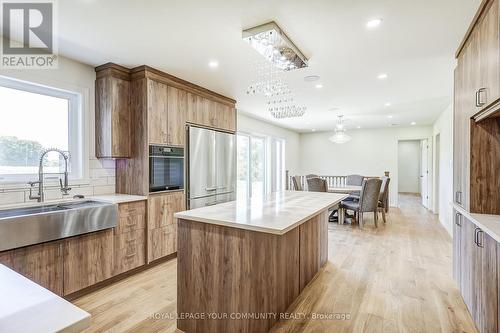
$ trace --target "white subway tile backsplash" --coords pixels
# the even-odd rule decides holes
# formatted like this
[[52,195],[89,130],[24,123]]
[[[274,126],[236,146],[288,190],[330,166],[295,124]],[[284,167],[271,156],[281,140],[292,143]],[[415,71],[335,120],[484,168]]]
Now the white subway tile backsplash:
[[0,205],[14,204],[18,203],[22,203],[26,200],[25,199],[24,191],[20,191],[16,192],[8,192],[0,193]]
[[[64,198],[70,198],[78,194],[86,196],[109,194],[115,193],[115,160],[111,159],[107,159],[99,160],[95,158],[89,158],[89,179],[79,180],[70,183],[71,190],[69,196],[65,196]],[[29,200],[29,186],[25,182],[21,183],[0,183],[0,206],[4,205],[28,202],[33,202],[33,200]],[[55,176],[54,180],[45,179],[45,196],[46,200],[55,200],[63,198],[59,185],[58,178]]]
[[98,195],[111,194],[115,193],[115,185],[107,185],[103,186],[95,186],[94,189],[94,195]]

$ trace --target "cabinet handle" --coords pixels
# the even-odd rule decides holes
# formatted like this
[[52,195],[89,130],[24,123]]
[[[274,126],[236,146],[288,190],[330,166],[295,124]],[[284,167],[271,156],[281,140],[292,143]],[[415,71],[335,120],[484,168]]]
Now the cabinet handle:
[[460,213],[456,213],[455,218],[455,224],[460,227],[462,226],[461,217],[462,215]]
[[462,192],[460,191],[456,191],[455,196],[455,202],[461,205],[462,205]]
[[134,256],[136,256],[137,252],[135,252],[131,254],[125,256],[125,258],[130,258]]
[[486,98],[484,102],[482,102],[481,98],[481,94],[484,92],[486,92],[486,88],[482,88],[478,90],[477,95],[477,104],[476,102],[477,107],[481,107],[485,105],[486,103]]
[[475,102],[476,107],[480,107],[479,102],[479,91],[476,91]]
[[478,232],[479,228],[476,227],[474,230],[474,243],[477,245],[475,246],[479,246],[478,243]]
[[478,227],[477,236],[477,243],[476,243],[478,247],[483,248],[484,246],[483,241],[482,243],[482,239],[484,232],[480,229]]

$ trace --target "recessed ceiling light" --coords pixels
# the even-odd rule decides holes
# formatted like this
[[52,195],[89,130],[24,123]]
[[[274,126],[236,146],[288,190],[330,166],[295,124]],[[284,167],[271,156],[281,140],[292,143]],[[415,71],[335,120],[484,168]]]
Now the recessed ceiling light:
[[217,61],[213,60],[209,62],[208,65],[211,68],[216,68],[220,65],[219,64]]
[[385,103],[386,108],[387,107],[390,107],[392,104],[389,102]]
[[388,77],[388,75],[386,73],[382,73],[378,75],[377,78],[381,80],[387,79]]
[[314,86],[318,89],[319,89],[323,88],[323,85],[321,84],[317,84]]
[[416,122],[411,122],[411,125],[416,125]]
[[313,132],[314,132],[317,130],[315,129],[310,130]]
[[320,79],[320,76],[316,75],[308,75],[310,76],[305,76],[304,79],[306,82],[312,82],[316,81]]
[[392,119],[394,117],[392,115],[388,115],[387,118]]
[[357,129],[361,129],[361,126],[357,126]]
[[372,19],[368,21],[367,20],[366,26],[368,29],[372,29],[377,27],[380,26],[383,20],[380,18],[375,18],[377,19]]

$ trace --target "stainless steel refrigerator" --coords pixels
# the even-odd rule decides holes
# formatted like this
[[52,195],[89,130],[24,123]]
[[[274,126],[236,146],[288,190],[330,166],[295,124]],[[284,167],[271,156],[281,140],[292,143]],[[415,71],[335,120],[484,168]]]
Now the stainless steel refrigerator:
[[190,209],[218,204],[236,199],[236,136],[233,134],[192,126],[187,126],[187,166],[186,171],[187,187],[187,208]]

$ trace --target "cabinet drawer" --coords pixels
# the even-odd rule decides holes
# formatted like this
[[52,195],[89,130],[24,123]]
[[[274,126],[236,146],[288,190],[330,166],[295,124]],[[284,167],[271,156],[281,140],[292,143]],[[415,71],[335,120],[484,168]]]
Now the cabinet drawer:
[[167,226],[160,228],[149,230],[148,249],[148,262],[150,262],[174,253],[177,251],[177,224],[172,224]]
[[134,202],[127,203],[123,203],[119,205],[119,216],[122,217],[126,217],[132,215],[134,215],[145,214],[146,210],[146,200]]
[[185,198],[183,190],[178,192],[175,192],[163,194],[159,194],[151,195],[148,200],[148,228],[153,229],[165,227],[175,223],[174,213],[182,211],[185,209]]
[[146,223],[146,205],[145,200],[144,202],[130,203],[125,207],[120,206],[119,219],[118,226],[114,230],[114,234],[116,235],[133,231],[138,230],[145,229]]
[[145,238],[144,231],[140,230],[115,236],[115,252],[114,269],[113,274],[117,275],[143,265],[145,264]]

